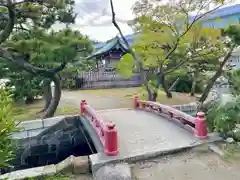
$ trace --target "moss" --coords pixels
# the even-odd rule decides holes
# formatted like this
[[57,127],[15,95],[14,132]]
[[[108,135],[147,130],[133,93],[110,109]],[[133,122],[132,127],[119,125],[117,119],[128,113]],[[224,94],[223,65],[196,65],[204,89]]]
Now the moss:
[[47,176],[39,177],[27,178],[24,180],[69,180],[69,176],[64,174],[57,174],[55,175]]

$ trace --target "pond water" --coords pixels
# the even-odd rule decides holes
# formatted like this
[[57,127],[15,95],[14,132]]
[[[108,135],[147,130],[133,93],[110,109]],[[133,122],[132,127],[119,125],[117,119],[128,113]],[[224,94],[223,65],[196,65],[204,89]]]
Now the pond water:
[[95,147],[88,133],[84,127],[81,120],[79,116],[74,116],[72,117],[67,117],[58,123],[50,127],[39,134],[35,136],[27,138],[14,140],[13,143],[15,143],[17,148],[16,157],[9,163],[13,166],[10,168],[0,168],[0,174],[3,174],[12,171],[42,166],[53,164],[57,164],[71,155],[78,156],[87,156],[96,153]]

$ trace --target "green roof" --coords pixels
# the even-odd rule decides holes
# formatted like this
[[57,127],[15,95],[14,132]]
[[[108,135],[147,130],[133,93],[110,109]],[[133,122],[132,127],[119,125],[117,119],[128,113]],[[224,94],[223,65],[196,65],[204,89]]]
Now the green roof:
[[124,41],[123,43],[117,35],[116,37],[106,43],[106,45],[105,45],[101,48],[96,51],[91,55],[86,58],[89,59],[90,59],[101,55],[117,47],[118,45],[123,51],[127,52],[128,50],[128,49],[124,43]]

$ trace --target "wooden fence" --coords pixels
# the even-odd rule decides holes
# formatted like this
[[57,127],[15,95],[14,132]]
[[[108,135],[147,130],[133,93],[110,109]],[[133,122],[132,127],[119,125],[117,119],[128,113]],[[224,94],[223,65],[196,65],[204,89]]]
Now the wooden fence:
[[129,78],[124,77],[118,73],[116,72],[82,72],[80,73],[79,73],[77,78],[76,81],[76,87],[80,89],[91,89],[110,88],[130,87],[137,87],[141,85],[140,76],[139,74],[133,74],[133,76]]

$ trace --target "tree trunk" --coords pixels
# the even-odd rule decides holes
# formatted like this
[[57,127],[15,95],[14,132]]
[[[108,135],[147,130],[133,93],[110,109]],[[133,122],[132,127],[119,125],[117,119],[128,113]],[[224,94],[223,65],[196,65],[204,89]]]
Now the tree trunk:
[[195,95],[196,87],[196,80],[193,80],[192,86],[191,89],[191,96],[194,96]]
[[51,82],[50,80],[46,80],[44,84],[43,90],[44,92],[43,96],[45,100],[45,103],[43,111],[46,111],[50,104],[52,97],[51,86]]
[[30,95],[27,95],[26,97],[25,104],[32,104],[34,101],[34,96]]
[[154,91],[152,94],[152,98],[151,101],[156,102],[157,100],[158,95],[158,91]]
[[191,96],[194,96],[195,94],[197,82],[198,72],[198,70],[196,70],[192,73],[194,73],[193,76],[193,80],[191,90]]
[[234,48],[234,47],[235,46],[231,47],[229,51],[220,64],[220,66],[216,72],[210,80],[209,80],[205,89],[199,100],[199,103],[198,110],[202,110],[202,107],[204,102],[208,96],[209,92],[210,94],[211,89],[213,86],[215,82],[221,75],[223,71],[223,67],[224,67],[228,60],[231,56],[232,52]]
[[164,92],[165,90],[166,95],[168,98],[172,98],[172,94],[169,89],[166,83],[165,79],[165,75],[163,73],[162,78],[162,85]]
[[51,85],[51,80],[47,79],[43,81],[43,98],[45,101],[45,103],[43,109],[36,114],[38,114],[43,112],[46,111],[50,104],[52,98]]
[[177,80],[175,80],[169,89],[169,91],[172,91],[179,81],[180,79],[181,78],[177,78]]
[[53,117],[56,110],[58,106],[61,96],[61,89],[60,78],[58,74],[56,74],[52,77],[52,81],[53,81],[55,86],[53,96],[48,107],[44,113],[43,118],[42,116],[43,120],[45,118]]
[[221,75],[223,71],[223,68],[229,58],[230,57],[233,50],[233,48],[232,48],[225,57],[223,61],[221,63],[219,68],[211,79],[208,81],[207,86],[204,91],[202,95],[199,100],[200,103],[203,103],[206,99],[209,93],[215,82]]

